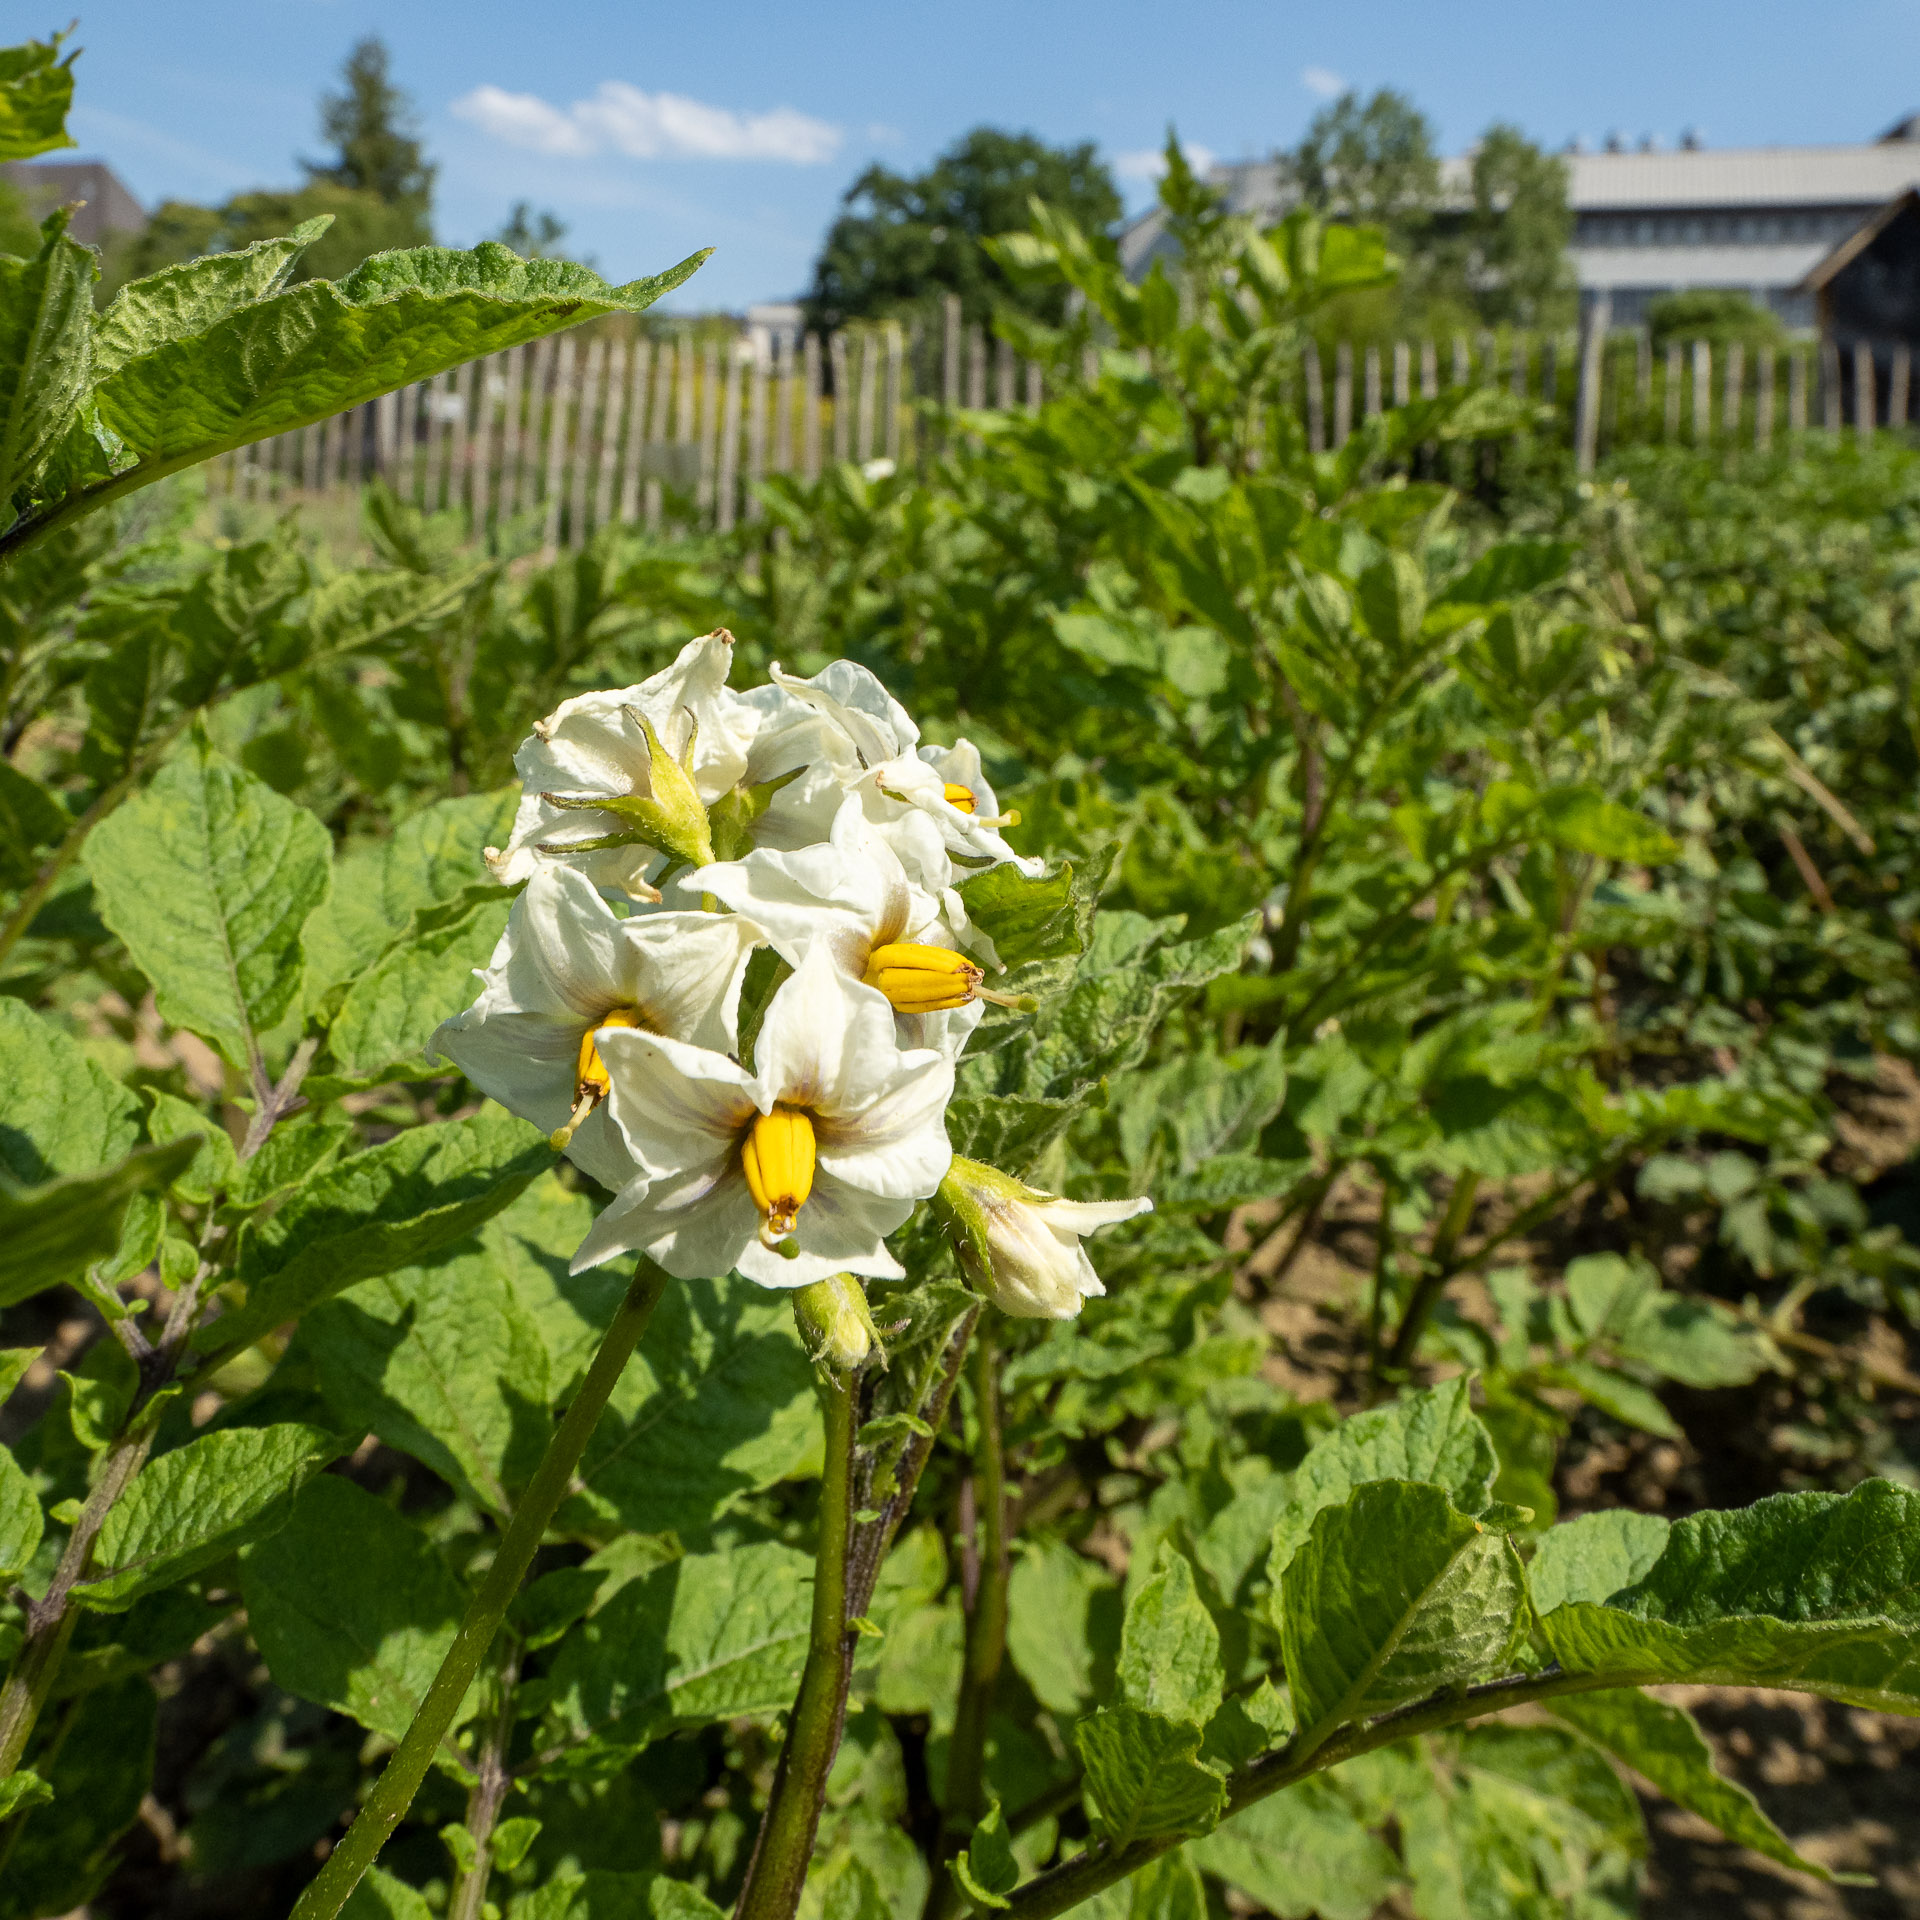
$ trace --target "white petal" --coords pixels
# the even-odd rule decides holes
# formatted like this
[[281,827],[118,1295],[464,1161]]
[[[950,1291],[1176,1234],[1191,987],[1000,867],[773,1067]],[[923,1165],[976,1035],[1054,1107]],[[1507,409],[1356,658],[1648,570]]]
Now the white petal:
[[769,666],[769,680],[832,721],[853,746],[862,762],[871,767],[909,751],[918,739],[918,726],[870,671],[844,659],[834,661],[809,681],[786,674],[776,661]]
[[737,1271],[762,1286],[785,1289],[807,1285],[845,1270],[875,1278],[899,1279],[905,1274],[884,1246],[884,1236],[902,1225],[911,1211],[912,1202],[891,1200],[858,1191],[824,1172],[817,1176],[813,1194],[798,1212],[793,1242],[799,1252],[792,1259],[766,1249],[756,1238],[738,1257]]
[[974,797],[976,814],[997,815],[1001,811],[995,792],[985,776],[977,746],[962,737],[949,747],[922,745],[918,750],[918,757],[932,767],[942,782],[965,786]]
[[608,1105],[633,1157],[658,1179],[726,1163],[756,1111],[756,1084],[737,1063],[719,1054],[637,1029],[605,1029],[596,1042],[611,1079]]
[[638,1175],[617,1193],[611,1203],[598,1216],[572,1257],[569,1271],[575,1275],[601,1265],[623,1252],[634,1250],[645,1239],[645,1229],[636,1225],[643,1215],[650,1183],[645,1175]]
[[629,703],[645,713],[667,750],[677,758],[683,757],[690,730],[694,732],[693,774],[697,790],[708,803],[731,789],[744,776],[760,717],[757,710],[725,687],[734,652],[729,636],[717,632],[688,643],[670,666],[631,691]]
[[932,1195],[953,1159],[944,1124],[945,1111],[953,1093],[953,1063],[939,1054],[918,1052],[896,1056],[901,1065],[879,1096],[853,1116],[823,1119],[817,1127],[819,1165],[850,1185],[889,1197],[916,1199]]
[[718,1175],[688,1174],[677,1179],[657,1180],[630,1206],[624,1195],[600,1217],[575,1256],[573,1271],[578,1272],[621,1251],[643,1251],[676,1278],[719,1278],[732,1270],[748,1245],[757,1246],[758,1217],[743,1179],[731,1169]]
[[760,1094],[769,1108],[776,1100],[807,1107],[825,1118],[859,1112],[886,1090],[900,1058],[895,1040],[892,1008],[882,994],[845,976],[822,942],[808,949],[794,975],[779,988],[770,1003],[755,1047]]
[[761,937],[758,927],[739,914],[663,912],[619,922],[616,959],[623,1003],[637,1008],[649,1029],[719,1053],[731,1052],[736,1043],[739,992],[748,962]]
[[1134,1199],[1110,1202],[1075,1202],[1063,1199],[1054,1199],[1032,1204],[1034,1211],[1041,1215],[1050,1229],[1061,1235],[1083,1235],[1151,1211],[1154,1205],[1150,1197],[1142,1196]]

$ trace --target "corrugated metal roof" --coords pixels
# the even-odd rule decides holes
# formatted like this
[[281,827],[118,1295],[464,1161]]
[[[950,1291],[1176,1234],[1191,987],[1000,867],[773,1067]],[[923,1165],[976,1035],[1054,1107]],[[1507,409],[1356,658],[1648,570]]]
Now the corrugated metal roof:
[[1920,142],[1901,141],[1861,145],[1585,154],[1568,154],[1570,203],[1576,211],[1613,209],[1821,205],[1880,205],[1920,180]]

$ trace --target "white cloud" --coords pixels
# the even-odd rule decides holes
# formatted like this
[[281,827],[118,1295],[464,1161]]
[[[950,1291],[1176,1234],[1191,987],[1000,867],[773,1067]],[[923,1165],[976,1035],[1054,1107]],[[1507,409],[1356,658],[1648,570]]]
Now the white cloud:
[[[1166,166],[1164,148],[1147,148],[1122,152],[1114,156],[1113,170],[1122,179],[1144,183],[1157,182],[1164,174]],[[1212,150],[1196,143],[1183,141],[1181,147],[1188,166],[1198,175],[1204,176],[1215,163],[1217,157]]]
[[452,103],[452,112],[499,140],[532,151],[560,157],[585,157],[610,150],[637,159],[673,158],[760,160],[806,165],[831,159],[842,143],[841,129],[785,106],[759,114],[741,113],[668,92],[649,93],[622,81],[604,81],[590,97],[563,109],[537,96],[484,84]]
[[1341,75],[1325,67],[1310,65],[1302,70],[1300,77],[1301,83],[1309,92],[1322,99],[1332,99],[1346,90],[1347,83]]

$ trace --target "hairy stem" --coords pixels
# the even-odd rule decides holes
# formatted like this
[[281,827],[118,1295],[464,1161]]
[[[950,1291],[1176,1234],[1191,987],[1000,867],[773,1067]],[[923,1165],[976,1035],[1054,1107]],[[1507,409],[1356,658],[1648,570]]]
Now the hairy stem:
[[988,1715],[1006,1651],[1010,1557],[997,1357],[990,1339],[977,1338],[972,1353],[978,1426],[976,1458],[978,1579],[969,1610],[963,1668],[948,1756],[944,1818],[936,1870],[926,1905],[927,1920],[938,1920],[958,1905],[943,1864],[962,1849],[984,1810],[984,1765]]
[[[1648,1674],[1557,1673],[1521,1676],[1439,1696],[1399,1710],[1369,1724],[1349,1727],[1306,1752],[1293,1742],[1256,1760],[1229,1779],[1224,1819],[1310,1775],[1399,1740],[1444,1729],[1513,1706],[1571,1693],[1643,1684],[1660,1676]],[[1036,1877],[1011,1895],[1004,1920],[1050,1920],[1144,1867],[1191,1836],[1180,1832],[1141,1840],[1116,1849],[1099,1840],[1075,1858]]]
[[[871,1601],[884,1560],[912,1503],[939,1429],[943,1426],[980,1309],[974,1307],[951,1330],[931,1392],[917,1410],[924,1426],[884,1469],[872,1451],[863,1450],[851,1463],[849,1503],[857,1517],[849,1526],[842,1605],[845,1620],[863,1617]],[[777,1899],[770,1894],[757,1910],[759,1920],[790,1920],[799,1899],[827,1776],[821,1772],[808,1816],[807,1845],[797,1860],[790,1862]],[[785,1755],[749,1866],[737,1914],[744,1920],[758,1883],[775,1868],[764,1864],[770,1852],[769,1835],[775,1809],[782,1796]],[[843,1722],[852,1669],[852,1646],[848,1643],[837,1666],[822,1668],[832,1685],[836,1730]],[[816,1664],[811,1649],[801,1691]],[[820,1602],[816,1586],[816,1622]]]
[[463,1824],[474,1842],[475,1858],[472,1868],[458,1873],[449,1897],[446,1920],[482,1920],[492,1867],[494,1831],[502,1805],[514,1782],[505,1763],[517,1716],[515,1696],[519,1664],[519,1644],[511,1639],[496,1675],[497,1709],[476,1761],[476,1778],[468,1799]]
[[294,1920],[333,1920],[410,1806],[571,1482],[587,1443],[668,1282],[665,1273],[643,1258],[625,1297],[603,1339],[580,1390],[554,1434],[424,1701],[357,1818],[294,1908]]
[[847,1603],[854,1431],[854,1375],[823,1366],[817,1371],[825,1426],[825,1449],[808,1654],[777,1768],[770,1798],[736,1912],[738,1920],[789,1920],[798,1906],[811,1857],[829,1773],[841,1741],[856,1633],[850,1627]]
[[1479,1184],[1479,1175],[1469,1170],[1458,1177],[1425,1264],[1397,1328],[1385,1363],[1388,1371],[1402,1371],[1411,1365],[1420,1339],[1453,1273],[1457,1245],[1471,1218]]

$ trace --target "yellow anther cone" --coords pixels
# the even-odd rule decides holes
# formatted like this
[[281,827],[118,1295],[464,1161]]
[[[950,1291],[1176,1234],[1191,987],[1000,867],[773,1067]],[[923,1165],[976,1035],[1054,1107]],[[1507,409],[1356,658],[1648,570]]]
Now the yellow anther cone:
[[962,1007],[978,997],[983,970],[964,955],[946,948],[916,943],[890,943],[874,948],[863,976],[865,984],[879,988],[898,1012],[916,1014]]
[[752,1199],[763,1220],[761,1239],[768,1245],[793,1233],[797,1212],[811,1194],[816,1164],[816,1142],[812,1120],[804,1110],[778,1105],[769,1113],[756,1117],[742,1148],[742,1171]]
[[947,802],[962,811],[971,814],[977,811],[977,801],[971,790],[963,785],[947,781],[943,786],[943,796]]
[[567,1122],[548,1137],[555,1150],[564,1150],[579,1127],[609,1091],[610,1076],[596,1045],[596,1034],[600,1029],[612,1027],[636,1029],[644,1025],[637,1008],[617,1007],[608,1011],[582,1036],[578,1058],[575,1104]]

